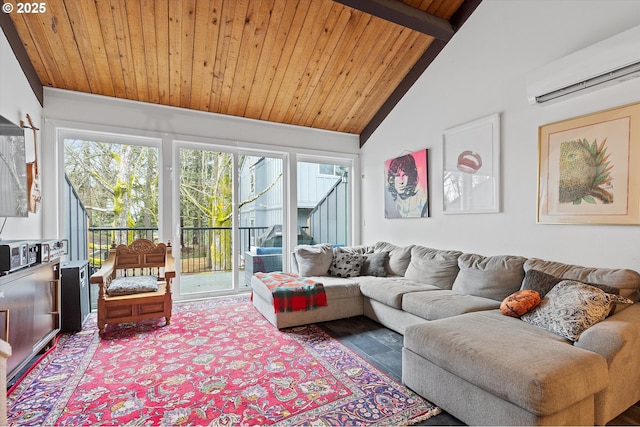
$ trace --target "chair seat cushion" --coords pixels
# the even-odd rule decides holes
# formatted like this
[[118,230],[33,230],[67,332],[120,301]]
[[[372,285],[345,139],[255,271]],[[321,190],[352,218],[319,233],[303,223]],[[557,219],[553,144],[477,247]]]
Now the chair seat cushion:
[[158,277],[153,275],[146,275],[142,276],[134,276],[117,278],[112,280],[106,291],[108,296],[118,296],[149,292],[154,292],[158,291]]

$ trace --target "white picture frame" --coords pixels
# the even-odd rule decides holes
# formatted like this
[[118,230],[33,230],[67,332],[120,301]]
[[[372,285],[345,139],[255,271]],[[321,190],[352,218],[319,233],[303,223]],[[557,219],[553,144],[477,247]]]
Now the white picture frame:
[[443,134],[443,214],[488,213],[495,213],[500,212],[500,114],[496,113],[446,130]]

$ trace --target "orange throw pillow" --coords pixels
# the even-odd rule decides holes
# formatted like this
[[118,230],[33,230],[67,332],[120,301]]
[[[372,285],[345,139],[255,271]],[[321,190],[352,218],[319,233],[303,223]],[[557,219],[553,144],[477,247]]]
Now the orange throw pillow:
[[525,290],[520,290],[510,295],[503,300],[500,307],[501,314],[513,317],[519,317],[532,310],[540,304],[541,300],[540,294],[536,291],[527,289]]

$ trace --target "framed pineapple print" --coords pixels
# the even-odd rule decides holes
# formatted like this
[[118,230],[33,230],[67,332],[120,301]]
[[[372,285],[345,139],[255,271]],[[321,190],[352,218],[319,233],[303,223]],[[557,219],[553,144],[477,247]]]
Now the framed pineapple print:
[[640,224],[640,168],[636,165],[640,155],[640,102],[545,125],[539,128],[538,208],[537,221],[541,223],[622,224]]

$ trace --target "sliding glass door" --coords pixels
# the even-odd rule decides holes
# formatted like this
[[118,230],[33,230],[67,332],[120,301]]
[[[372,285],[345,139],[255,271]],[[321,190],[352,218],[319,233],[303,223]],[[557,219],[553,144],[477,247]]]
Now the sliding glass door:
[[239,221],[239,234],[240,238],[239,247],[243,271],[243,276],[239,279],[241,287],[249,287],[252,273],[279,271],[283,270],[282,258],[283,244],[286,240],[286,227],[284,227],[284,204],[285,200],[283,170],[283,159],[274,157],[250,155],[242,155],[239,159],[239,196],[238,201]]
[[209,149],[202,146],[186,145],[178,149],[179,173],[179,201],[180,265],[179,294],[185,296],[205,296],[209,294],[232,293],[250,286],[250,277],[256,271],[282,271],[282,243],[286,229],[283,225],[283,159],[231,151],[226,152]]
[[193,148],[180,148],[178,156],[179,164],[179,193],[180,295],[232,290],[234,282],[233,277],[233,195],[234,157],[233,153]]

